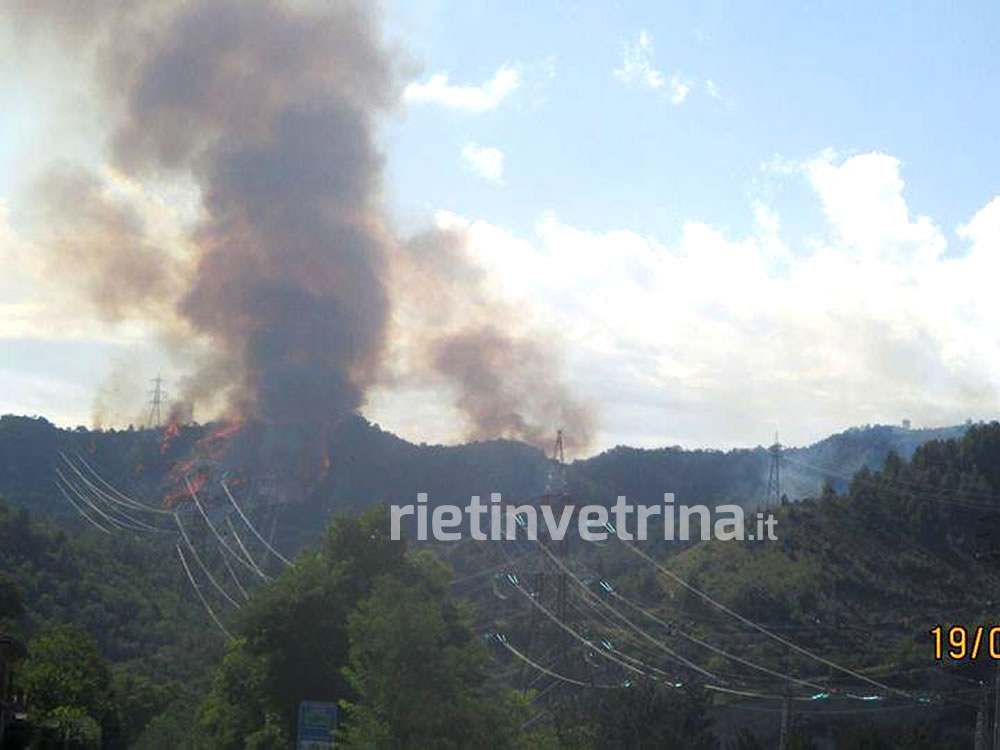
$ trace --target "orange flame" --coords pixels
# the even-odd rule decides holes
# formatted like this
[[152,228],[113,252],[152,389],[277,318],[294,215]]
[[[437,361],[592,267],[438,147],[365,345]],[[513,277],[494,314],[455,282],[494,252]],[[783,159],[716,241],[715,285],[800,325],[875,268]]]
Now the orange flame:
[[[163,506],[170,510],[180,502],[191,500],[191,491],[197,493],[203,490],[208,483],[210,478],[208,470],[203,468],[190,477],[183,475],[187,480],[182,479],[181,483],[183,486],[172,492],[163,499]],[[190,482],[190,491],[187,483]]]
[[[311,484],[314,486],[322,481],[328,476],[331,465],[331,461],[329,453],[329,428],[324,428],[319,436],[321,457],[319,467],[319,472],[317,476],[311,478]],[[309,476],[305,479],[309,483]],[[308,465],[306,470],[309,471]]]
[[175,419],[171,418],[164,430],[164,435],[160,447],[160,451],[161,455],[166,454],[170,448],[172,441],[180,435],[181,428],[179,423]]
[[325,479],[328,475],[331,463],[328,450],[328,446],[324,443],[321,470],[319,480]]
[[205,438],[206,441],[222,441],[227,439],[240,431],[243,427],[244,423],[240,421],[233,421],[235,422],[223,423]]

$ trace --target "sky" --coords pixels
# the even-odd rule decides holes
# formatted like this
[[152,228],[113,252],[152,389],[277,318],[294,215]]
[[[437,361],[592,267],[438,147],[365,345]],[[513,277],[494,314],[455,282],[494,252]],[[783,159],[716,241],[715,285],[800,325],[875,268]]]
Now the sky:
[[[1000,266],[1000,142],[993,134],[1000,104],[993,94],[1000,67],[1000,8],[990,3],[720,2],[425,2],[387,2],[384,37],[404,51],[408,71],[399,104],[378,131],[387,164],[383,198],[395,232],[412,233],[431,224],[468,230],[475,258],[489,271],[497,292],[544,330],[568,382],[597,412],[595,451],[619,444],[730,447],[766,443],[778,429],[784,442],[803,444],[856,424],[911,422],[928,426],[995,417],[1000,375],[1000,301],[993,288]],[[63,313],[21,229],[23,186],[37,155],[88,155],[95,130],[55,62],[0,54],[0,254],[0,412],[41,414],[63,425],[91,424],[103,393],[128,394],[141,414],[148,379],[162,371],[169,384],[176,368],[141,323],[112,326]],[[441,389],[388,382],[371,393],[364,414],[412,441],[461,440],[460,420]],[[166,222],[186,211],[184,193],[157,189],[150,200]]]

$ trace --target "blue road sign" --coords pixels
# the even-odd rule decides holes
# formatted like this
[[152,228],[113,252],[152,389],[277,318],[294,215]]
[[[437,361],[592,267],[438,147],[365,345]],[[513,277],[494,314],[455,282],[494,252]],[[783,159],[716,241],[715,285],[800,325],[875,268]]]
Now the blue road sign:
[[298,725],[297,750],[331,750],[334,746],[334,733],[338,719],[338,709],[335,703],[312,701],[302,701],[299,706]]

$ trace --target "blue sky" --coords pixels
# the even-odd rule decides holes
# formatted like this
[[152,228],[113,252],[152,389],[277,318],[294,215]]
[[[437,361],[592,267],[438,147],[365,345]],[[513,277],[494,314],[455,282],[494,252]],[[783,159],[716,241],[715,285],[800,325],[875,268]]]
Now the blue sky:
[[[569,222],[601,229],[623,226],[669,238],[686,219],[695,218],[742,232],[752,219],[747,200],[759,191],[760,165],[775,155],[801,160],[830,147],[843,152],[885,151],[903,160],[909,203],[916,212],[932,214],[943,226],[957,226],[996,189],[989,165],[997,163],[998,140],[989,136],[999,105],[991,94],[999,71],[997,6],[963,3],[769,3],[764,5],[741,3],[468,3],[393,5],[388,29],[399,32],[424,65],[425,75],[447,71],[454,84],[479,85],[504,64],[524,66],[524,87],[492,112],[464,114],[428,106],[409,106],[402,126],[390,129],[392,186],[399,203],[417,214],[424,205],[448,205],[460,213],[488,213],[497,222],[524,231],[545,208]],[[680,75],[692,88],[681,105],[672,104],[667,93],[616,79],[625,44],[634,44],[642,29],[653,42],[651,64],[666,76]],[[504,151],[504,188],[478,183],[454,157],[467,140],[489,144]],[[707,81],[715,82],[719,99],[707,92]],[[552,77],[546,80],[545,62],[550,60]]]
[[[386,202],[391,224],[403,235],[435,223],[466,228],[477,259],[495,280],[494,293],[548,330],[572,387],[599,407],[598,449],[619,443],[730,446],[763,443],[777,427],[790,442],[808,442],[853,424],[911,419],[919,426],[993,417],[1000,381],[999,310],[989,280],[1000,267],[1000,219],[996,81],[1000,72],[1000,7],[990,3],[452,2],[388,2],[384,37],[403,48],[412,71],[398,109],[380,128],[386,159]],[[55,81],[60,67],[0,54],[0,85],[9,108],[0,117],[0,248],[6,272],[1,280],[0,411],[42,412],[67,425],[90,421],[99,387],[116,382],[141,406],[146,374],[172,367],[142,325],[110,330],[94,321],[60,321],[19,228],[18,192],[38,153],[78,155],[92,147],[92,125]],[[388,385],[372,395],[367,414],[412,440],[459,440],[459,419],[436,384]]]
[[[631,347],[603,352],[624,358],[627,368],[583,356],[572,365],[603,370],[589,391],[621,394],[614,407],[605,401],[605,442],[737,444],[766,439],[768,423],[803,441],[853,422],[894,421],[911,412],[926,423],[992,415],[993,375],[987,358],[946,354],[962,338],[988,331],[983,320],[964,332],[916,317],[905,276],[934,277],[942,268],[922,265],[890,248],[916,241],[940,246],[936,260],[967,257],[971,243],[955,233],[995,196],[998,140],[990,136],[999,104],[990,94],[998,77],[997,8],[986,4],[902,3],[696,3],[437,4],[432,12],[422,3],[393,5],[389,25],[424,62],[418,85],[445,74],[449,86],[486,86],[505,66],[519,71],[519,86],[486,111],[468,111],[447,102],[410,98],[404,118],[387,129],[392,200],[404,221],[421,219],[441,208],[525,239],[546,252],[537,226],[546,216],[591,238],[627,230],[670,254],[695,221],[734,243],[759,233],[760,210],[780,225],[778,242],[795,264],[823,247],[846,264],[840,282],[831,268],[829,289],[806,273],[768,294],[849,296],[842,313],[802,310],[815,324],[813,336],[829,335],[830,349],[816,360],[856,357],[858,374],[849,380],[831,373],[802,388],[801,370],[779,371],[802,351],[789,320],[796,310],[749,312],[741,341],[710,340],[699,365],[729,370],[732,382],[691,385],[682,378],[643,380],[657,356]],[[850,280],[864,236],[884,244],[870,291]],[[502,180],[482,178],[461,156],[467,143],[502,152]],[[777,359],[773,377],[754,369],[749,382],[724,356],[727,345],[740,361]],[[902,241],[890,223],[919,224],[922,216],[932,229],[923,239]],[[927,287],[925,305],[954,305],[963,292]],[[663,318],[664,346],[696,347]],[[740,380],[761,400],[750,409],[718,407],[740,401]],[[818,165],[841,168],[854,156],[853,167],[832,183]],[[765,278],[780,279],[790,266],[787,259],[770,264]],[[577,274],[571,249],[564,268],[547,266],[547,274]],[[969,267],[943,268],[960,287]],[[615,259],[621,244],[611,240],[600,251]],[[863,342],[859,351],[845,350],[842,340]],[[595,298],[595,306],[618,298]],[[752,286],[744,291],[754,307]]]

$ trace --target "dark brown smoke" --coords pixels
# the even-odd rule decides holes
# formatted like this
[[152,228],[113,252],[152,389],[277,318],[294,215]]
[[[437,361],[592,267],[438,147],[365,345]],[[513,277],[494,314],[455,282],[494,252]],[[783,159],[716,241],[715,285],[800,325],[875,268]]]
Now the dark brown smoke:
[[226,0],[186,5],[154,39],[143,37],[132,50],[133,59],[119,53],[115,61],[129,76],[113,88],[124,92],[125,119],[113,134],[114,155],[123,167],[140,170],[188,168],[201,190],[206,217],[195,233],[200,253],[189,289],[179,302],[179,315],[212,343],[220,357],[211,367],[231,372],[230,404],[240,415],[275,422],[321,421],[357,409],[379,366],[389,298],[383,281],[387,246],[376,207],[383,163],[373,143],[374,117],[392,103],[393,77],[372,16],[360,3],[324,4],[322,12],[293,11],[288,4],[266,1]]
[[468,232],[460,229],[436,229],[420,233],[405,244],[405,259],[400,263],[407,271],[405,287],[424,315],[424,329],[418,338],[419,364],[429,379],[442,378],[456,391],[456,403],[468,421],[467,438],[482,439],[500,436],[524,440],[540,447],[550,447],[557,429],[564,429],[567,449],[576,454],[588,448],[594,436],[595,416],[592,406],[575,397],[565,378],[555,334],[534,328],[514,306],[504,300],[491,288],[489,274],[470,257]]
[[586,449],[593,437],[593,413],[589,407],[571,396],[560,371],[560,361],[537,340],[517,337],[493,325],[487,324],[440,337],[431,343],[431,360],[435,368],[456,386],[458,394],[457,404],[467,416],[471,425],[470,437],[479,439],[503,436],[521,439],[541,447],[551,446],[556,429],[564,429],[567,449],[574,453]]
[[[184,385],[188,400],[205,399],[224,389],[232,413],[280,423],[322,420],[357,409],[378,371],[388,311],[388,293],[384,283],[387,244],[378,209],[383,161],[373,142],[375,119],[396,97],[391,58],[381,46],[375,17],[365,3],[341,2],[306,5],[264,0],[217,0],[164,5],[133,3],[156,11],[124,13],[112,3],[89,6],[109,13],[103,24],[90,21],[107,35],[97,56],[97,76],[107,115],[116,115],[109,135],[112,166],[139,180],[172,173],[194,181],[205,212],[192,234],[195,252],[184,291],[177,296],[175,314],[211,353]],[[161,273],[171,259],[147,251],[129,215],[99,214],[89,197],[78,220],[109,225],[105,236],[85,238],[81,248],[67,241],[64,246],[88,271],[87,288],[108,317],[117,317],[132,299],[162,298]],[[71,22],[74,3],[37,5],[35,22]],[[83,178],[75,187],[63,179],[56,182],[67,215],[73,215],[72,196],[94,193]],[[23,6],[19,16],[31,18],[31,7]]]
[[[556,427],[578,425],[577,437],[590,438],[588,412],[566,394],[553,357],[536,337],[500,329],[510,310],[502,306],[487,311],[485,273],[468,261],[461,233],[429,232],[398,247],[385,229],[380,202],[383,159],[374,141],[377,123],[399,98],[399,61],[380,41],[377,13],[367,1],[234,0],[92,3],[84,20],[76,0],[15,1],[13,17],[25,30],[63,29],[75,50],[91,50],[95,96],[107,134],[107,160],[114,170],[136,181],[174,180],[192,184],[202,208],[182,253],[150,243],[138,214],[123,206],[104,206],[96,180],[79,171],[49,175],[46,186],[52,226],[64,228],[55,258],[69,257],[86,272],[78,279],[105,318],[146,317],[160,322],[175,351],[194,358],[194,370],[171,390],[184,397],[176,413],[223,400],[233,416],[276,422],[321,422],[359,409],[367,391],[381,376],[391,306],[411,288],[429,290],[449,300],[437,322],[427,319],[417,377],[445,378],[454,385],[474,437],[505,435],[544,443]],[[481,295],[475,317],[467,317],[462,297]],[[92,227],[76,240],[72,229]],[[406,272],[390,267],[402,258]]]

